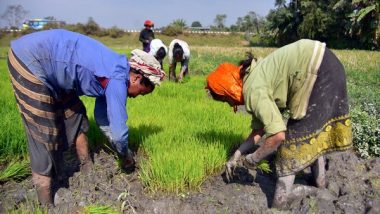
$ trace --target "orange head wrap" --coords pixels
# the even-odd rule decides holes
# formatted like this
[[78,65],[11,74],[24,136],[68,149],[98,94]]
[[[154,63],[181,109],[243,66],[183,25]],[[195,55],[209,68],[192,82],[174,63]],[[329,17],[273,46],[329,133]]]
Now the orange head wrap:
[[207,78],[207,88],[211,90],[215,93],[222,96],[227,96],[235,101],[235,105],[244,104],[244,101],[242,91],[243,86],[242,81],[240,77],[240,67],[230,63],[221,63],[217,68],[217,69],[210,73]]

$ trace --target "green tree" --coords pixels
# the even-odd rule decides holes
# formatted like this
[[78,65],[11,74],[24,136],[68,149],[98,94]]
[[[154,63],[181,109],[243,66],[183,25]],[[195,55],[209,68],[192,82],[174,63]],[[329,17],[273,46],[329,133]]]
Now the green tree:
[[194,21],[193,23],[192,21],[191,27],[202,27],[201,23],[198,21]]
[[359,40],[366,48],[375,49],[380,48],[380,4],[379,0],[353,0],[352,5],[354,9],[353,13],[350,15],[352,22],[352,26],[351,35]]
[[273,33],[274,39],[278,45],[283,45],[297,40],[299,37],[297,33],[298,26],[301,19],[300,19],[298,11],[298,4],[293,4],[295,3],[290,2],[288,7],[285,3],[279,4],[276,3],[276,9],[270,10],[267,16],[267,28]]
[[175,20],[167,26],[162,29],[162,34],[169,36],[176,36],[183,33],[183,29],[186,28],[186,21],[182,19],[177,19]]
[[244,27],[243,18],[242,17],[238,17],[236,23],[236,27],[238,31],[244,31],[245,30]]
[[329,34],[328,34],[331,24],[332,23],[337,21],[331,18],[335,16],[330,10],[328,2],[319,0],[319,1],[306,0],[301,2],[300,8],[295,9],[300,11],[302,19],[299,23],[298,30],[298,36],[301,38],[307,38],[325,41],[328,39]]
[[276,0],[275,3],[275,7],[286,7],[286,0]]
[[249,11],[247,15],[243,17],[243,20],[242,25],[244,30],[250,32],[255,32],[258,34],[259,34],[264,24],[264,19],[257,14],[253,11]]
[[87,35],[104,36],[107,34],[107,31],[102,30],[101,28],[95,21],[92,17],[89,17],[89,18],[86,24],[82,25],[78,25],[79,28],[83,28],[80,31]]
[[182,29],[184,29],[187,25],[185,20],[183,19],[177,19],[173,21],[170,25],[175,26],[173,27],[178,27]]
[[217,14],[214,20],[215,25],[217,29],[225,29],[225,21],[227,17],[227,15],[225,14]]
[[252,32],[260,33],[264,27],[265,23],[265,19],[257,14],[253,11],[250,11],[246,16],[242,17],[238,17],[237,21],[236,22],[236,27],[239,31]]
[[339,48],[343,48],[357,46],[356,41],[352,40],[350,34],[349,36],[352,26],[349,16],[353,10],[351,0],[335,0],[331,1],[329,6],[331,17],[330,17],[332,21],[328,29],[327,41],[328,41],[330,46],[333,46]]
[[334,47],[376,49],[380,48],[380,0],[292,0],[288,1],[284,0],[276,0],[275,3],[276,8],[270,11],[267,17],[267,35],[271,35],[278,45],[283,45],[292,42],[301,38],[307,38],[319,40],[329,43],[329,47]]
[[233,32],[239,32],[240,31],[238,26],[236,25],[231,25],[230,27],[230,31]]

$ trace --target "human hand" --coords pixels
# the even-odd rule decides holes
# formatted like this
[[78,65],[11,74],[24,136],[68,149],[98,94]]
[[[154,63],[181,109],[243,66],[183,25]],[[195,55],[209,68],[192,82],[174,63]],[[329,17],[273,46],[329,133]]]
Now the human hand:
[[122,167],[123,169],[127,169],[133,167],[135,164],[134,156],[132,151],[129,148],[127,152],[126,151],[126,156],[123,158],[122,163]]
[[233,159],[230,159],[225,165],[225,171],[227,182],[229,183],[233,180],[234,174],[235,169],[237,165],[237,161]]
[[252,158],[253,154],[250,154],[246,156],[243,160],[243,165],[248,169],[255,170],[257,167],[257,162],[255,162]]

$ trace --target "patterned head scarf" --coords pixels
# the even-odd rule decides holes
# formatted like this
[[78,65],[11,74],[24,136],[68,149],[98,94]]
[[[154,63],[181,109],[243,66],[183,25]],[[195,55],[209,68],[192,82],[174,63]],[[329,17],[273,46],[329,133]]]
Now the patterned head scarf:
[[147,53],[141,50],[137,49],[131,51],[132,55],[129,60],[130,66],[134,69],[140,71],[143,76],[147,78],[155,85],[160,85],[162,80],[163,80],[166,75],[164,71],[161,68],[160,63],[156,60],[154,56]]
[[240,77],[240,67],[230,63],[223,63],[218,66],[216,70],[215,70],[209,74],[206,80],[207,84],[206,88],[211,90],[218,95],[222,96],[226,96],[234,100],[236,104],[244,104],[244,100],[242,92],[243,85],[242,81]]

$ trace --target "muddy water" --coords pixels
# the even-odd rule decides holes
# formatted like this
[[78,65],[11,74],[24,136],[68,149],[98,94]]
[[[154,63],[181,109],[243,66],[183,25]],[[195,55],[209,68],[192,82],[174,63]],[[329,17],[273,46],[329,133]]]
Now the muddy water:
[[[235,177],[232,183],[226,184],[222,173],[221,173],[207,179],[199,191],[177,194],[167,194],[161,193],[151,194],[146,191],[139,180],[136,171],[129,174],[119,171],[113,156],[102,151],[94,154],[94,169],[91,173],[84,175],[77,171],[76,162],[73,158],[66,158],[66,173],[63,180],[55,186],[56,193],[55,197],[56,207],[51,209],[51,213],[73,213],[79,211],[85,206],[91,204],[111,205],[119,210],[124,201],[124,213],[275,213],[279,211],[268,207],[272,202],[276,178],[274,174],[264,174],[259,171],[249,171],[241,166],[237,168]],[[352,152],[331,154],[327,156],[327,169],[328,185],[326,189],[317,189],[313,194],[298,198],[294,198],[288,205],[288,210],[292,213],[380,213],[380,158],[365,160],[360,159]],[[0,213],[22,206],[32,211],[37,199],[31,184],[31,179],[29,178],[21,182],[8,182],[0,185]],[[297,175],[296,185],[312,185],[312,180],[309,168]]]

